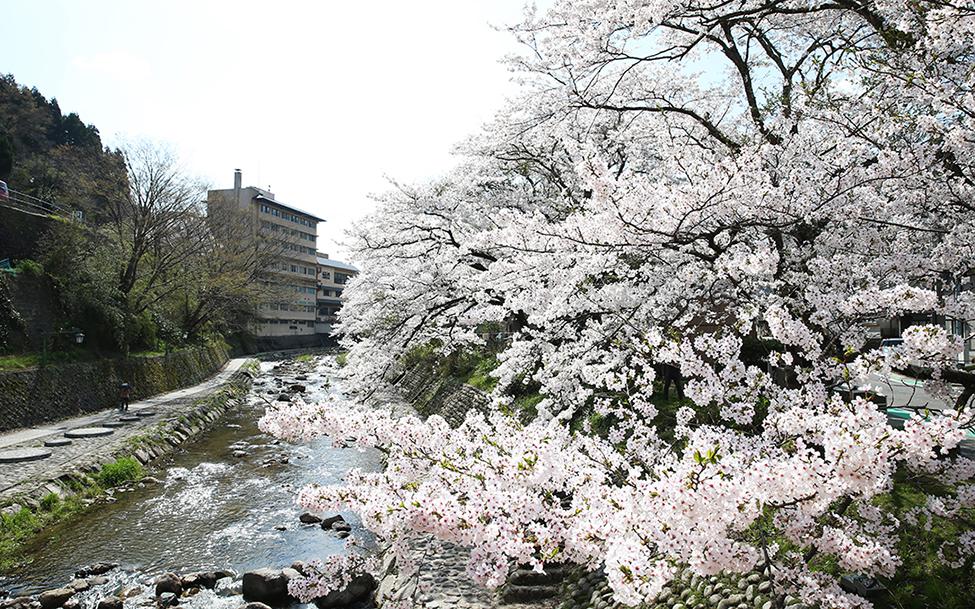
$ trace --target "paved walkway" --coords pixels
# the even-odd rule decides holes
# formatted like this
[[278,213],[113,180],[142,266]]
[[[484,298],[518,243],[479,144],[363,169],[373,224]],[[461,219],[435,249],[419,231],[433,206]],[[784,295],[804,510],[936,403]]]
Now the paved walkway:
[[[51,451],[51,456],[37,461],[14,463],[0,463],[0,506],[27,486],[56,478],[66,471],[89,459],[109,454],[123,447],[127,440],[164,420],[169,419],[191,409],[198,398],[214,391],[222,385],[246,362],[247,357],[229,360],[217,374],[200,384],[179,390],[158,395],[151,398],[130,404],[130,414],[143,411],[156,413],[119,427],[110,435],[97,437],[73,439],[70,445],[47,448]],[[45,440],[63,437],[66,431],[82,427],[91,427],[118,420],[118,409],[106,409],[96,413],[72,418],[41,426],[12,431],[0,435],[0,451],[5,451],[43,446]]]

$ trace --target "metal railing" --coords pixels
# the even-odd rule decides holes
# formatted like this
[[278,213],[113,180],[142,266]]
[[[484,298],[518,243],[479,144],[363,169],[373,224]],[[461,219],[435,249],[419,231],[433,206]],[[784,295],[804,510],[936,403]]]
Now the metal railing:
[[36,213],[57,215],[69,218],[82,219],[82,211],[41,199],[9,188],[7,196],[0,195],[0,205],[16,208],[26,211]]

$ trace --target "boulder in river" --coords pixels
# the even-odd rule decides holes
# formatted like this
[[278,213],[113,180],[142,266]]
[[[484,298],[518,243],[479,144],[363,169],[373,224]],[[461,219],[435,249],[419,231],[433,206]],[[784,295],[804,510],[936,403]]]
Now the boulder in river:
[[121,598],[115,597],[108,597],[100,599],[97,605],[97,609],[123,609],[123,602]]
[[294,384],[289,387],[289,391],[293,393],[305,393],[306,389],[305,385],[301,384]]
[[183,576],[181,582],[184,589],[187,589],[195,587],[200,588],[213,589],[216,585],[218,580],[228,577],[232,577],[234,573],[228,570],[219,570],[215,571],[209,571],[193,573]]
[[278,570],[267,568],[246,572],[243,576],[242,592],[245,601],[253,601],[264,602],[272,605],[285,603],[290,599],[287,588],[288,581],[301,576],[296,570],[289,568]]
[[12,599],[8,599],[0,602],[0,608],[5,609],[17,609],[30,607],[35,604],[34,598],[27,596],[23,596],[21,597],[16,597]]
[[79,570],[75,573],[75,577],[80,578],[88,578],[86,577],[101,575],[110,571],[118,567],[119,563],[104,562],[100,562],[85,567]]
[[159,597],[166,593],[171,593],[177,596],[181,594],[183,590],[181,579],[176,573],[169,572],[157,577],[154,582],[155,590],[155,595]]
[[137,584],[130,584],[123,587],[118,593],[118,597],[122,599],[126,599],[132,597],[137,596],[143,592],[143,587]]
[[349,606],[367,599],[376,587],[375,579],[370,574],[362,574],[353,579],[347,587],[341,590],[336,590],[323,597],[319,598],[314,601],[315,605],[320,609],[331,609]]
[[278,396],[277,401],[290,402],[292,398],[289,394],[283,393]]
[[312,524],[319,523],[323,520],[320,517],[310,513],[311,512],[303,512],[299,517],[300,522],[307,524]]
[[267,605],[260,602],[249,602],[242,605],[237,609],[272,609]]
[[340,515],[334,515],[332,516],[326,517],[321,520],[321,527],[326,530],[330,530],[335,523],[341,522],[345,522],[344,518]]
[[43,592],[38,596],[38,600],[42,609],[54,609],[63,606],[65,602],[73,596],[76,592],[73,588],[58,588]]
[[331,525],[331,530],[338,532],[347,532],[351,531],[351,526],[346,521],[343,520],[335,522]]
[[88,590],[91,586],[90,581],[83,579],[75,579],[66,586],[73,589],[77,592],[82,592]]

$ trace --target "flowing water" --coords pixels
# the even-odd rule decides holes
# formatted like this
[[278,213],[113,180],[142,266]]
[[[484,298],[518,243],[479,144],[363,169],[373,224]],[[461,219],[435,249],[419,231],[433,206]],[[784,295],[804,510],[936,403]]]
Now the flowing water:
[[[93,606],[97,599],[118,589],[120,585],[137,583],[148,588],[145,596],[128,600],[125,607],[136,606],[150,593],[148,584],[157,575],[171,570],[178,573],[229,568],[239,572],[265,567],[282,568],[297,560],[309,561],[344,551],[345,541],[315,525],[302,525],[297,519],[302,510],[293,503],[297,490],[309,482],[338,482],[351,467],[374,471],[380,467],[379,452],[334,448],[327,438],[299,446],[276,441],[256,428],[266,404],[259,396],[273,399],[280,391],[274,378],[283,378],[283,388],[298,381],[307,387],[304,400],[318,401],[333,393],[341,394],[342,386],[331,358],[320,358],[307,374],[308,380],[294,381],[294,374],[302,371],[285,366],[290,372],[275,372],[278,362],[266,362],[244,406],[220,419],[214,429],[198,440],[186,444],[174,454],[156,461],[146,473],[161,480],[117,495],[117,501],[98,504],[81,515],[46,530],[26,549],[31,561],[1,580],[0,585],[15,594],[28,594],[66,585],[80,567],[102,561],[120,563],[122,567],[108,574],[110,582],[84,595],[85,606]],[[237,607],[241,601],[226,591],[221,597],[209,591],[181,602],[182,607]],[[359,539],[366,535],[352,514],[343,514]],[[246,456],[233,456],[239,449],[247,452]]]

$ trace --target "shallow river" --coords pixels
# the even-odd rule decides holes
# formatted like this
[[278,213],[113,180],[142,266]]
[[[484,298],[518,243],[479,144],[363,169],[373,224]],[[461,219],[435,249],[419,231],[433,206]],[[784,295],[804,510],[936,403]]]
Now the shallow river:
[[[261,376],[243,407],[221,419],[215,428],[200,439],[183,445],[175,454],[156,461],[146,472],[162,481],[119,494],[117,502],[99,503],[79,516],[45,530],[27,550],[32,561],[0,580],[0,585],[15,594],[33,593],[67,584],[79,567],[102,561],[121,563],[121,569],[108,574],[111,582],[86,595],[86,605],[128,583],[145,584],[160,573],[230,568],[240,573],[260,567],[285,567],[297,560],[309,561],[344,551],[345,541],[315,525],[301,525],[297,519],[302,510],[293,502],[297,490],[309,482],[338,482],[352,466],[372,471],[379,467],[378,452],[334,448],[326,438],[304,446],[279,442],[259,431],[256,424],[266,405],[257,395],[272,396],[274,362],[263,362]],[[296,382],[307,385],[306,400],[317,400],[342,391],[341,381],[331,376],[329,365],[316,365],[306,381],[293,381],[291,374],[283,376],[285,387]],[[230,598],[205,591],[197,599],[180,603],[185,607],[237,607],[241,597]],[[357,520],[346,512],[355,536],[363,537]],[[232,455],[244,443],[245,457]],[[125,604],[135,606],[140,599]]]

